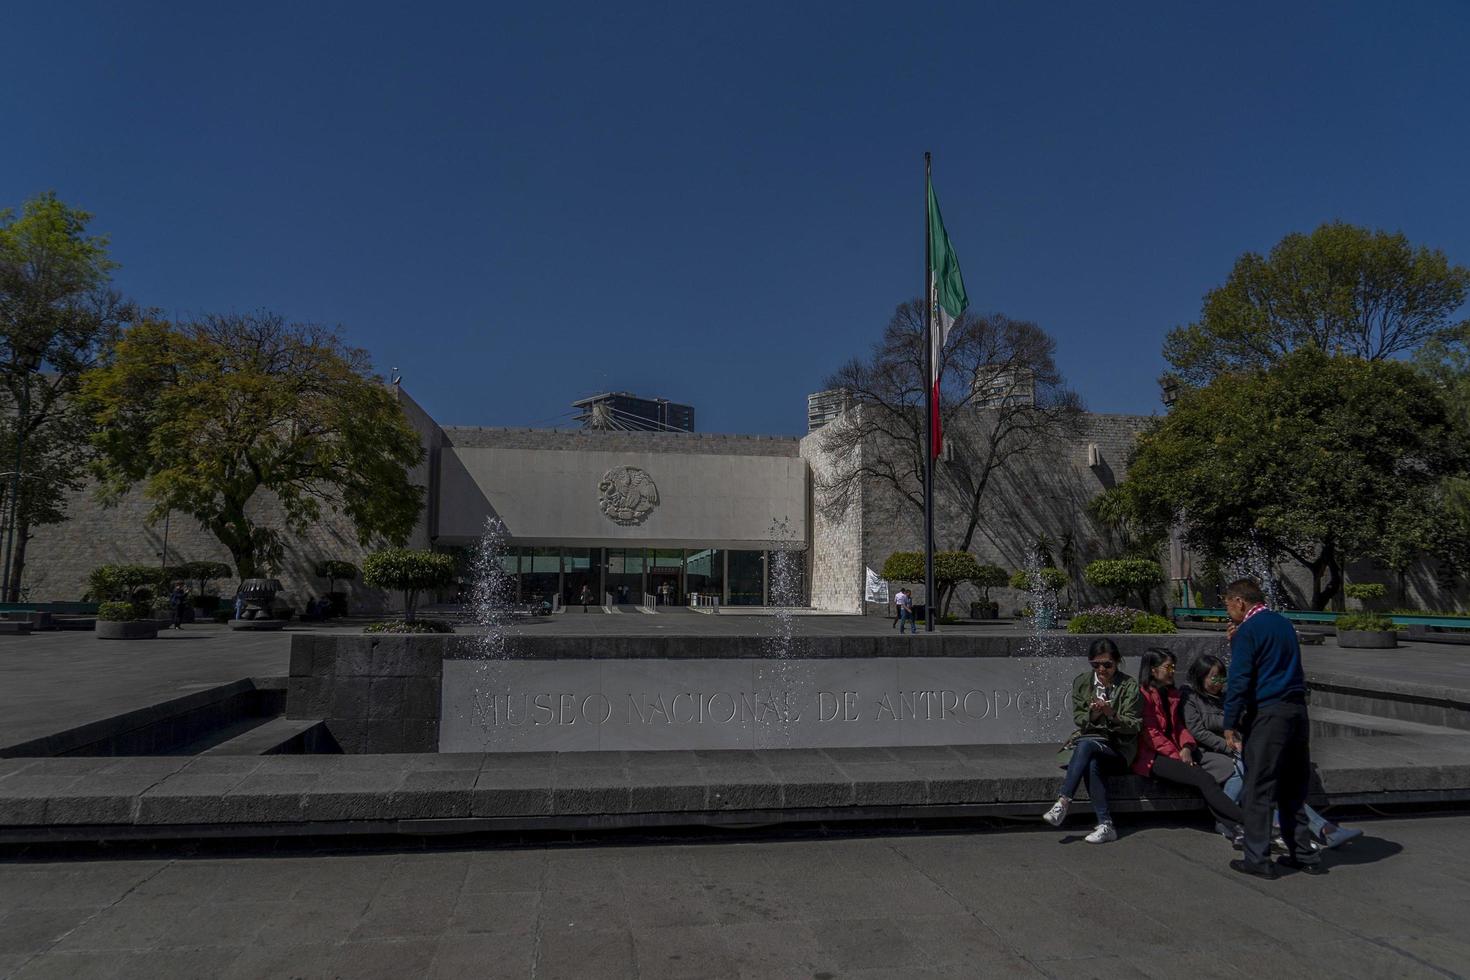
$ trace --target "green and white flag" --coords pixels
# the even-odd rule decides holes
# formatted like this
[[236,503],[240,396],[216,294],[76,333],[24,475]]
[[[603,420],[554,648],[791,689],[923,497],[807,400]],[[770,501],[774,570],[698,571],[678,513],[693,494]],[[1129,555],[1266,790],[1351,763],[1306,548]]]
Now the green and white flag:
[[939,405],[939,386],[941,353],[956,319],[965,311],[969,303],[958,261],[945,229],[931,180],[928,184],[928,229],[931,264],[930,273],[930,304],[934,321],[930,324],[932,405],[931,428],[932,435],[931,454],[937,459],[942,448],[942,436]]

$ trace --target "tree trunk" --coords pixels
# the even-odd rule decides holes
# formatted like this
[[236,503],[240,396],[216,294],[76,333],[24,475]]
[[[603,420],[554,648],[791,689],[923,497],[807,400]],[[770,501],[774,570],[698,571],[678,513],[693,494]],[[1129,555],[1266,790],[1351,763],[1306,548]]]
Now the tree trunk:
[[5,602],[16,603],[20,602],[22,578],[25,566],[26,548],[29,536],[29,524],[17,521],[13,550],[9,592],[5,598]]
[[[1340,590],[1342,582],[1342,575],[1336,555],[1334,543],[1330,538],[1324,545],[1316,560],[1309,565],[1312,576],[1313,597],[1312,604],[1313,609],[1319,611],[1325,610],[1327,606]],[[1323,575],[1327,577],[1324,585]]]

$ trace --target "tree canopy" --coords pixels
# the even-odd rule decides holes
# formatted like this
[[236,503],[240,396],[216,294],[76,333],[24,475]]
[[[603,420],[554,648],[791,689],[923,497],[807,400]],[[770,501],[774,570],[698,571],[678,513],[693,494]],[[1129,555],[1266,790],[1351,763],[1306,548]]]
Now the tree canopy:
[[422,460],[422,449],[392,391],[371,373],[366,352],[345,346],[335,332],[318,326],[291,324],[273,313],[210,317],[180,326],[150,319],[127,330],[110,362],[88,374],[82,390],[96,422],[97,474],[106,500],[141,485],[155,520],[171,509],[191,514],[229,550],[240,578],[253,577],[279,560],[282,529],[259,522],[258,505],[267,494],[280,506],[287,529],[301,534],[328,509],[346,514],[364,545],[378,538],[403,543],[416,523],[424,490],[410,481],[408,470]]
[[1462,441],[1432,383],[1403,362],[1330,355],[1309,346],[1285,355],[1271,369],[1223,374],[1204,388],[1185,391],[1168,415],[1157,420],[1141,437],[1113,503],[1140,524],[1182,524],[1186,543],[1209,559],[1225,562],[1241,555],[1253,539],[1271,555],[1295,560],[1312,575],[1311,606],[1323,609],[1340,590],[1344,562],[1361,558],[1388,559],[1403,528],[1419,526],[1420,516],[1438,511],[1442,478],[1462,470]]
[[1239,258],[1224,285],[1205,294],[1200,321],[1171,331],[1163,349],[1173,373],[1189,385],[1202,386],[1224,373],[1266,368],[1291,352],[1307,348],[1374,361],[1409,353],[1457,326],[1454,318],[1470,292],[1470,269],[1450,263],[1440,250],[1412,246],[1402,234],[1370,230],[1335,221],[1306,234],[1289,233],[1265,256],[1249,252]]
[[458,567],[453,555],[447,553],[397,548],[372,553],[363,560],[362,575],[364,583],[372,587],[396,590],[402,592],[404,603],[404,621],[409,622],[415,621],[420,592],[448,587],[453,581]]
[[[133,308],[108,286],[114,264],[107,256],[107,238],[86,233],[92,216],[45,193],[24,203],[20,215],[0,210],[0,409],[0,458],[7,460],[4,469],[19,471],[16,516],[16,542],[11,564],[9,601],[18,599],[31,527],[65,521],[64,495],[83,486],[91,421],[74,400],[80,377],[110,349],[123,325],[133,317]],[[2,479],[0,489],[8,500],[12,479]]]

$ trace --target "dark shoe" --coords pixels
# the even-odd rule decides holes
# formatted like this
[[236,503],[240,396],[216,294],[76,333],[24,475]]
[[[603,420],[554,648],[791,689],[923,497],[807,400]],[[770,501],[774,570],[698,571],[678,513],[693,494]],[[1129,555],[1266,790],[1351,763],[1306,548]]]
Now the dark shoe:
[[1276,859],[1276,864],[1283,869],[1315,876],[1326,874],[1326,870],[1320,861],[1303,861],[1291,856],[1283,856]]
[[1275,867],[1271,865],[1259,866],[1253,865],[1244,860],[1233,860],[1228,863],[1230,868],[1238,873],[1270,880],[1275,880],[1279,877]]

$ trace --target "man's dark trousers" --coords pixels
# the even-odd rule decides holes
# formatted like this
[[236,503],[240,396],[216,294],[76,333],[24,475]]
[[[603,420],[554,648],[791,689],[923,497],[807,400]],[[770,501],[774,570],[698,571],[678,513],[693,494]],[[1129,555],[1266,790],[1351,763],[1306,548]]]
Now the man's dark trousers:
[[1279,809],[1282,836],[1290,848],[1292,857],[1304,864],[1316,864],[1320,859],[1311,846],[1312,840],[1304,809],[1310,785],[1310,748],[1308,712],[1303,698],[1278,702],[1260,709],[1250,727],[1244,743],[1245,782],[1242,803],[1245,833],[1244,857],[1247,863],[1258,868],[1270,864],[1273,807]]

